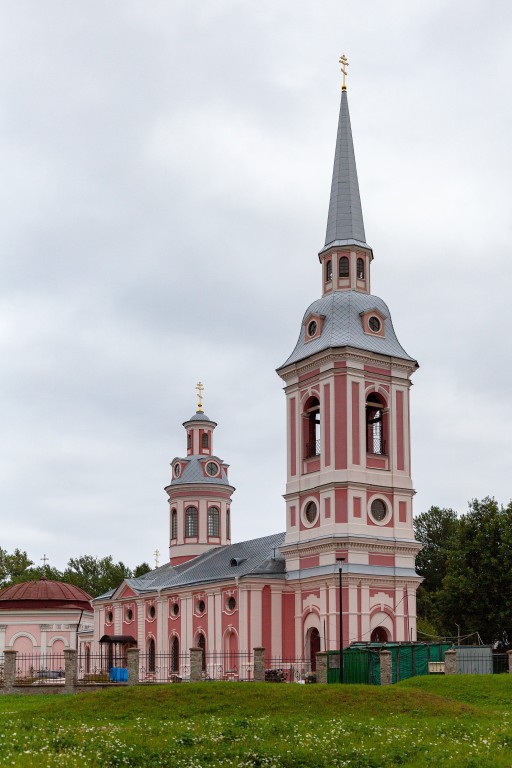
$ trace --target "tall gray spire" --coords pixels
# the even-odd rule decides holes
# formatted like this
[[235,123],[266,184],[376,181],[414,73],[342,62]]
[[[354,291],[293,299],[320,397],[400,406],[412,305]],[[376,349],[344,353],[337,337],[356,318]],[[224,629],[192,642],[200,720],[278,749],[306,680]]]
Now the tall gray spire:
[[331,190],[325,244],[324,248],[336,244],[349,244],[353,243],[366,245],[355,158],[346,90],[342,90]]

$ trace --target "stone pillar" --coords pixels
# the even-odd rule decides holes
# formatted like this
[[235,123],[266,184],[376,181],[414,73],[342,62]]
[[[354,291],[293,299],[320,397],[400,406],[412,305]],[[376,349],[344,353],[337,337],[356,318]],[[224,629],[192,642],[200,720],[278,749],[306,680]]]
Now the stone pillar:
[[127,651],[128,682],[128,685],[137,685],[139,682],[139,656],[140,652],[139,648],[128,648]]
[[379,652],[380,662],[380,685],[388,685],[392,684],[392,655],[390,651],[383,649]]
[[261,647],[257,647],[253,649],[254,665],[254,682],[265,682],[265,648]]
[[456,674],[456,650],[451,650],[445,651],[445,655],[444,666],[445,674]]
[[511,673],[512,673],[512,652],[510,649],[507,653],[508,659],[508,672]]
[[13,649],[7,648],[4,651],[4,693],[12,692],[16,676],[16,661],[17,651]]
[[190,650],[190,682],[196,682],[202,680],[202,649],[197,647],[191,647]]
[[65,692],[74,693],[77,682],[77,651],[74,649],[64,649],[65,673],[65,684],[64,688]]
[[320,652],[316,654],[316,677],[317,683],[321,683],[325,684],[328,682],[327,678],[327,674],[328,656],[327,652]]

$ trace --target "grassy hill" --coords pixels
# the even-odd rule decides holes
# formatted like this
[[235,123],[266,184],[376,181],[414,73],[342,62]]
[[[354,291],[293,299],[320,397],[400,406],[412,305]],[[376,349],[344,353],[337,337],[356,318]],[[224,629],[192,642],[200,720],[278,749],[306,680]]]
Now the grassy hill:
[[322,768],[326,766],[356,766],[360,768],[386,768],[390,766],[453,766],[457,768],[495,768],[512,765],[512,675],[416,678],[391,687],[208,683],[112,689],[71,696],[0,696],[0,766],[64,766],[71,768],[75,766],[133,766],[177,768],[200,768],[204,766],[288,768]]

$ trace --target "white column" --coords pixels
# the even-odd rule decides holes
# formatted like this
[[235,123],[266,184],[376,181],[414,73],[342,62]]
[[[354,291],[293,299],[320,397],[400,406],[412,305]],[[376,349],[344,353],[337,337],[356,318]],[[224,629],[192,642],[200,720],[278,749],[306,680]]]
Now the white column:
[[266,649],[266,653],[273,658],[283,657],[283,647],[282,638],[283,634],[282,625],[282,606],[283,598],[281,589],[271,586],[271,649]]
[[113,608],[114,616],[114,634],[122,634],[122,614],[123,606],[120,604],[114,604]]
[[167,621],[166,600],[160,597],[156,602],[156,619],[157,623],[156,632],[156,653],[169,653],[169,649],[167,639]]
[[304,654],[304,640],[302,630],[302,594],[300,588],[296,588],[295,595],[295,658],[302,658]]
[[349,614],[348,618],[349,638],[349,642],[351,642],[358,639],[358,612],[357,607],[358,589],[357,584],[349,584]]
[[6,647],[5,643],[6,639],[6,636],[7,624],[0,624],[0,653],[3,653],[4,648]]
[[262,643],[262,589],[254,588],[251,591],[251,629],[250,648],[261,647]]
[[245,588],[243,589],[239,587],[239,648],[240,652],[247,652],[249,649],[249,637],[248,633],[249,615],[248,593]]
[[370,642],[370,596],[369,585],[362,583],[361,586],[361,640],[366,642]]
[[327,632],[328,636],[328,650],[338,650],[337,635],[337,623],[338,609],[336,595],[336,585],[329,585],[328,590],[328,628]]

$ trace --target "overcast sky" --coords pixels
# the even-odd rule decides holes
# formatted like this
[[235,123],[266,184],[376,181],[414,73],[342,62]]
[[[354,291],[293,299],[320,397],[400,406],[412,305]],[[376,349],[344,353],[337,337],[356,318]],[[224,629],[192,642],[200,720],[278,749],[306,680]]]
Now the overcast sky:
[[420,364],[412,390],[413,458],[416,514],[435,504],[465,511],[469,499],[490,494],[506,504],[512,495],[510,293],[512,272],[511,153],[512,119],[511,79],[512,3],[487,1],[333,0],[197,0],[74,0],[0,0],[0,547],[25,549],[36,562],[46,553],[54,566],[63,567],[70,556],[111,554],[131,566],[167,550],[169,462],[186,451],[182,423],[196,410],[195,383],[204,381],[206,413],[218,423],[214,451],[230,464],[230,480],[237,488],[231,513],[236,541],[285,530],[285,400],[276,370],[294,349],[304,309],[322,293],[318,253],[324,242],[340,93],[339,55],[345,51],[349,60],[348,92],[367,241],[373,248],[372,290],[388,303],[400,343]]

